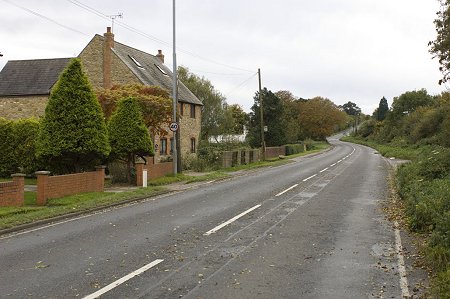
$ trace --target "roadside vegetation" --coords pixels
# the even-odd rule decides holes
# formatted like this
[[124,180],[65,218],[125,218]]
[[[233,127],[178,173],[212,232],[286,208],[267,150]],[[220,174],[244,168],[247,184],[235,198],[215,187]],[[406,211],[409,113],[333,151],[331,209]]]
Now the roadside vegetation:
[[409,229],[422,235],[426,241],[423,248],[428,265],[432,268],[435,275],[432,281],[432,297],[437,298],[450,298],[450,94],[445,92],[437,96],[431,96],[423,89],[404,93],[394,99],[391,109],[385,110],[383,97],[379,106],[372,116],[362,123],[357,133],[352,136],[342,138],[342,140],[366,145],[375,148],[385,156],[409,160],[412,162],[401,165],[395,174],[397,191],[404,204],[404,211]]

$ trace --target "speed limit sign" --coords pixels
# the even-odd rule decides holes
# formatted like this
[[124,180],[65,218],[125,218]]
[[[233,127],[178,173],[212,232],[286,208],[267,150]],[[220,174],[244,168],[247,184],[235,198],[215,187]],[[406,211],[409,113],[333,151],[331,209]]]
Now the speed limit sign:
[[179,126],[177,122],[172,122],[169,127],[169,128],[172,132],[176,132],[177,131]]

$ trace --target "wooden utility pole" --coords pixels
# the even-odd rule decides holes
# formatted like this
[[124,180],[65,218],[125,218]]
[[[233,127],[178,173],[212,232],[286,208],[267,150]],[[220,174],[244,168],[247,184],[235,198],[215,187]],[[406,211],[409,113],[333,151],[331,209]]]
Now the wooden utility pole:
[[266,150],[264,138],[264,130],[263,111],[263,100],[261,94],[261,73],[259,67],[258,69],[258,75],[259,87],[259,91],[258,96],[259,94],[260,110],[260,123],[261,137],[262,157],[263,162],[265,159],[265,154]]

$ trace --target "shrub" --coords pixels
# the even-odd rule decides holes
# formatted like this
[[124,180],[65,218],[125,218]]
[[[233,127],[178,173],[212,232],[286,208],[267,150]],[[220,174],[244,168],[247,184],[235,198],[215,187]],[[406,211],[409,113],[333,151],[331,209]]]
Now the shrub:
[[149,133],[145,125],[143,116],[139,106],[137,100],[133,98],[126,98],[119,102],[117,110],[113,114],[108,124],[109,139],[111,147],[111,159],[120,159],[127,163],[127,175],[128,183],[131,183],[132,179],[132,171],[134,159],[136,155],[140,156],[153,155],[153,145],[149,135]]
[[14,131],[15,143],[14,156],[18,163],[21,172],[28,174],[31,174],[38,170],[39,166],[38,161],[36,157],[36,144],[40,126],[39,121],[36,119],[30,118],[32,119],[25,119],[19,120],[14,122]]
[[361,137],[365,138],[374,133],[376,125],[376,121],[374,119],[370,119],[365,121],[360,125],[358,132],[358,133]]
[[8,177],[13,173],[17,171],[18,165],[16,158],[15,160],[14,152],[15,148],[14,147],[15,142],[14,133],[14,127],[13,122],[2,118],[0,118],[0,141],[1,139],[0,146],[0,176],[4,177]]
[[286,155],[292,155],[304,152],[304,144],[287,144],[286,147]]
[[6,120],[0,118],[0,140],[2,140],[0,147],[0,176],[4,177],[8,177],[12,174],[18,172],[23,172],[28,174],[33,173],[37,170],[38,166],[37,160],[35,156],[35,151],[36,141],[39,130],[39,122],[35,119],[23,119],[15,121]]

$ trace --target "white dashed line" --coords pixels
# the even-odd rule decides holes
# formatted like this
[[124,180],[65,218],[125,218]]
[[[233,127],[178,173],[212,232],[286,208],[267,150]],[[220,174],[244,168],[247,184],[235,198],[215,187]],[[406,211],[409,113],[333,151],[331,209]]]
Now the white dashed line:
[[318,175],[316,174],[313,175],[303,180],[303,182],[305,182],[314,177]]
[[333,167],[337,164],[335,163],[334,163],[329,166],[332,167]]
[[298,186],[298,184],[296,184],[292,186],[285,190],[281,192],[274,196],[276,197],[280,196],[285,193],[289,191]]
[[234,217],[227,221],[219,225],[205,233],[203,234],[206,236],[216,232],[222,228],[226,226],[240,218],[245,215],[258,208],[262,205],[260,204],[259,204],[255,206]]
[[327,167],[323,169],[319,172],[321,173],[329,169],[327,168],[329,167]]
[[125,282],[138,275],[141,274],[146,271],[164,261],[162,260],[164,259],[158,259],[148,264],[129,274],[97,291],[83,298],[84,299],[92,299],[97,298]]

